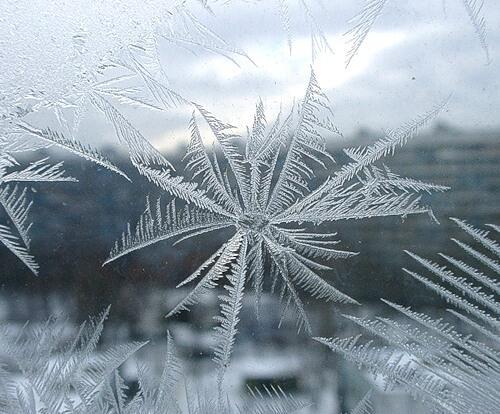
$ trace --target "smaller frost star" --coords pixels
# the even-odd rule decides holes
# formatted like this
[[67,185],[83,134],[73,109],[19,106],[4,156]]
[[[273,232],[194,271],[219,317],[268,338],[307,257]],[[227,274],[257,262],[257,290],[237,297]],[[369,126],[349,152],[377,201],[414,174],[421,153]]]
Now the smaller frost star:
[[351,161],[313,190],[310,186],[315,176],[314,165],[325,167],[330,157],[326,149],[324,134],[339,133],[333,125],[327,98],[320,88],[313,71],[305,96],[297,110],[293,109],[283,121],[281,112],[271,126],[267,125],[262,102],[257,104],[253,125],[248,135],[245,152],[240,150],[236,143],[237,136],[230,132],[233,127],[220,121],[200,106],[195,105],[213,133],[224,162],[218,159],[216,150],[209,152],[205,147],[194,115],[190,126],[191,140],[185,157],[186,168],[191,174],[189,181],[171,175],[172,167],[106,100],[98,104],[113,122],[120,139],[128,145],[132,162],[142,174],[162,189],[186,203],[181,211],[176,211],[175,199],[166,207],[149,201],[134,230],[129,226],[110,253],[107,263],[133,251],[162,240],[175,238],[177,242],[223,228],[234,228],[234,235],[178,286],[182,286],[199,279],[197,285],[168,315],[173,315],[198,302],[200,297],[225,277],[228,282],[221,300],[220,327],[216,328],[222,339],[216,350],[216,358],[223,368],[227,365],[233,344],[245,287],[251,281],[255,290],[257,316],[265,275],[272,279],[272,291],[277,290],[286,310],[290,304],[296,305],[298,330],[304,327],[308,333],[311,328],[297,288],[303,289],[315,297],[329,301],[352,303],[357,302],[326,282],[317,272],[330,269],[324,262],[340,258],[347,258],[357,253],[335,249],[335,235],[318,231],[321,224],[338,220],[359,219],[377,216],[402,216],[430,211],[420,204],[419,192],[442,191],[446,188],[398,176],[387,169],[374,166],[375,162],[392,152],[416,134],[418,129],[438,114],[442,105],[400,129],[392,131],[368,147],[345,150]]

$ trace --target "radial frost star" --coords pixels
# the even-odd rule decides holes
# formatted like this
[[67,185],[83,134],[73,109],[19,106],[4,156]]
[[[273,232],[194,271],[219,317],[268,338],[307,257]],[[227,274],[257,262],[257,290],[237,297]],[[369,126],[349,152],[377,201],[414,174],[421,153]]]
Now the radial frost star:
[[[376,167],[374,163],[408,141],[423,126],[439,113],[443,104],[399,129],[391,131],[370,146],[344,151],[352,160],[311,190],[316,166],[325,167],[331,158],[326,149],[324,135],[339,132],[333,125],[327,98],[321,90],[312,71],[304,100],[285,117],[281,114],[268,126],[261,101],[257,105],[253,125],[248,135],[245,151],[240,150],[236,141],[239,137],[231,133],[233,127],[220,121],[198,104],[197,109],[215,137],[216,147],[213,152],[205,149],[194,114],[190,125],[191,139],[185,158],[186,169],[191,175],[189,179],[172,175],[173,168],[163,156],[106,101],[102,99],[96,103],[113,123],[120,140],[128,146],[132,162],[140,173],[175,198],[168,206],[147,199],[146,208],[134,230],[129,226],[112,250],[106,263],[161,240],[174,239],[178,242],[205,233],[227,228],[234,228],[234,234],[193,273],[177,287],[198,281],[192,290],[168,315],[173,315],[198,302],[202,295],[226,278],[225,294],[221,296],[221,316],[217,317],[219,341],[215,353],[222,372],[227,367],[234,343],[244,291],[251,282],[255,290],[257,315],[265,276],[272,278],[272,290],[277,291],[286,309],[291,304],[296,308],[298,329],[312,330],[297,289],[302,289],[316,298],[343,303],[356,303],[353,299],[326,282],[317,272],[330,269],[324,263],[334,259],[347,258],[357,253],[336,249],[335,235],[320,231],[320,224],[333,221],[385,216],[402,216],[430,211],[421,205],[418,193],[444,190],[446,188],[399,176],[384,167]],[[175,199],[184,200],[184,207],[178,211]]]

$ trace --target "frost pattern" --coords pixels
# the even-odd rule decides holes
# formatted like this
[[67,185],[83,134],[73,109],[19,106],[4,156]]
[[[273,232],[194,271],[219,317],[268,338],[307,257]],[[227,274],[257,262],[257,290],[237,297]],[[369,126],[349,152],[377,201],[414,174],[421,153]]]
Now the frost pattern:
[[388,0],[367,0],[362,10],[348,22],[353,25],[344,35],[348,37],[349,47],[346,59],[346,67],[348,66],[358,51],[372,27],[382,11]]
[[[178,44],[189,49],[197,47],[227,56],[244,53],[230,46],[197,19],[189,9],[194,2],[171,0],[154,0],[123,2],[119,0],[106,1],[78,0],[73,2],[36,0],[30,1],[7,0],[0,5],[0,62],[2,98],[0,104],[0,202],[8,220],[0,225],[0,241],[34,273],[38,272],[39,267],[29,250],[30,241],[28,212],[31,206],[27,189],[20,183],[48,181],[77,181],[64,175],[62,163],[50,164],[46,158],[26,167],[21,167],[16,159],[19,153],[54,147],[58,147],[97,164],[128,179],[122,171],[95,149],[82,142],[78,136],[79,126],[95,96],[111,99],[115,102],[155,109],[164,109],[187,102],[167,86],[168,82],[157,53],[160,40]],[[54,115],[59,129],[30,125],[30,114],[45,110]],[[132,80],[141,85],[130,86]]]
[[141,77],[144,67],[157,81],[166,81],[166,76],[161,66],[158,55],[159,41],[165,41],[180,44],[187,48],[198,47],[224,54],[241,53],[236,49],[231,47],[197,19],[190,9],[197,1],[167,0],[135,0],[124,2],[120,0],[101,1],[79,0],[69,2],[62,0],[47,1],[43,0],[5,0],[0,7],[0,48],[9,58],[0,59],[2,75],[0,81],[3,115],[15,116],[19,109],[30,112],[42,107],[74,108],[78,118],[88,100],[89,93],[98,90],[127,99],[132,91],[124,87],[117,88],[110,79],[123,80],[107,74],[114,69],[129,70],[128,76]]
[[[333,51],[324,32],[316,20],[310,6],[306,0],[299,0],[299,3],[302,8],[308,24],[310,31],[311,45],[312,61],[314,62],[318,53],[318,52],[327,51],[333,53]],[[287,26],[285,22],[285,29]]]
[[[174,239],[176,243],[209,232],[230,228],[235,230],[229,240],[178,286],[199,280],[188,296],[171,311],[170,315],[188,309],[208,290],[225,283],[220,299],[221,315],[217,318],[215,360],[219,367],[217,399],[203,394],[188,399],[190,413],[292,413],[307,405],[276,389],[252,390],[254,399],[250,407],[234,408],[223,395],[223,379],[233,351],[245,289],[251,282],[255,291],[257,317],[266,268],[270,268],[270,289],[278,293],[286,311],[292,304],[297,312],[298,330],[312,331],[299,292],[299,288],[322,300],[349,303],[357,302],[326,282],[320,275],[330,260],[350,257],[357,253],[336,249],[336,234],[321,233],[319,228],[324,222],[432,212],[421,204],[417,193],[447,190],[443,187],[400,176],[376,162],[407,142],[442,109],[444,103],[369,146],[344,151],[351,161],[313,189],[318,165],[328,168],[330,157],[325,147],[325,134],[337,134],[326,98],[312,73],[303,101],[287,115],[281,114],[268,126],[263,105],[260,101],[244,150],[232,126],[222,122],[198,104],[190,126],[191,140],[185,159],[188,178],[176,174],[168,161],[118,112],[113,102],[160,109],[188,102],[170,88],[156,51],[160,40],[219,53],[229,57],[246,54],[226,43],[197,20],[186,1],[116,1],[4,1],[0,7],[0,50],[6,51],[14,44],[17,50],[2,64],[0,122],[0,203],[7,219],[0,226],[0,241],[35,274],[39,267],[30,252],[29,193],[23,183],[38,182],[77,181],[65,175],[61,164],[42,159],[23,166],[16,157],[22,152],[57,146],[129,178],[101,154],[74,138],[89,104],[96,106],[111,121],[121,142],[129,148],[131,161],[139,172],[176,200],[165,205],[164,200],[147,198],[146,207],[134,229],[130,224],[105,263],[162,240]],[[494,412],[499,401],[498,315],[500,308],[494,296],[500,294],[497,280],[465,262],[443,254],[441,258],[467,276],[458,276],[449,269],[407,251],[408,254],[443,284],[413,271],[405,271],[445,298],[455,309],[449,311],[476,332],[481,340],[457,332],[451,325],[386,301],[389,305],[419,324],[420,328],[381,318],[373,321],[349,317],[359,325],[388,340],[399,352],[357,344],[358,339],[317,339],[386,378],[388,386],[403,384],[413,394],[448,412]],[[181,412],[174,393],[181,369],[168,335],[165,368],[158,383],[151,382],[145,367],[140,367],[140,391],[130,400],[126,398],[124,382],[116,369],[145,343],[124,344],[94,356],[107,312],[81,327],[74,339],[60,346],[65,324],[50,319],[44,327],[14,335],[3,328],[0,341],[26,377],[22,383],[11,383],[6,370],[0,366],[0,406],[11,412],[107,412]],[[455,220],[487,253],[455,239],[465,252],[495,274],[500,274],[500,246],[483,230],[478,230],[463,221]],[[347,65],[351,62],[388,1],[368,0],[346,35],[350,37]],[[482,0],[463,0],[464,5],[489,62]],[[312,52],[330,47],[305,0],[299,0],[311,29]],[[28,124],[29,115],[43,108],[54,112],[62,131]],[[197,118],[201,118],[215,136],[217,147],[211,152],[204,147]],[[291,49],[290,25],[286,0],[277,1]],[[365,414],[372,412],[368,394],[352,413]],[[124,86],[132,78],[141,82],[141,87]],[[49,21],[59,28],[57,32],[47,30]],[[197,1],[211,12],[208,0]],[[117,70],[122,74],[109,77],[109,69]]]
[[48,128],[44,130],[37,129],[26,123],[15,124],[5,121],[4,136],[0,135],[0,204],[6,218],[0,226],[0,241],[28,267],[33,273],[38,274],[39,266],[29,250],[31,241],[29,231],[32,225],[28,218],[31,205],[27,183],[44,182],[77,182],[75,178],[66,176],[63,169],[63,162],[52,163],[46,158],[35,161],[28,165],[23,165],[16,160],[21,154],[55,146],[62,148],[76,155],[91,161],[127,178],[125,174],[96,150],[75,140],[67,138],[63,135]]
[[[348,22],[351,26],[345,34],[347,38],[348,49],[346,59],[346,68],[350,64],[352,60],[358,52],[369,32],[387,4],[389,0],[366,0],[363,9],[352,18]],[[491,63],[486,33],[486,21],[482,14],[484,4],[484,0],[461,0],[481,46],[484,52],[487,64]]]
[[130,356],[146,343],[134,343],[115,346],[99,354],[94,354],[108,311],[106,311],[97,318],[82,324],[76,335],[65,342],[61,343],[61,338],[66,338],[65,331],[66,325],[63,319],[49,319],[42,327],[26,328],[20,333],[12,332],[2,326],[2,350],[10,356],[22,372],[23,381],[17,383],[9,379],[8,372],[0,368],[0,381],[4,386],[0,387],[0,399],[2,411],[12,413],[62,413],[66,412],[77,413],[105,412],[98,409],[106,392],[105,385],[110,375]]
[[240,152],[241,142],[233,132],[233,127],[221,121],[198,104],[196,109],[216,139],[215,151],[205,149],[195,114],[191,123],[191,140],[185,157],[186,167],[191,176],[174,175],[169,163],[110,103],[102,99],[96,103],[112,122],[119,139],[128,146],[132,162],[140,173],[165,192],[185,203],[179,208],[175,200],[165,206],[159,198],[153,203],[148,196],[145,210],[135,226],[129,225],[111,251],[106,263],[162,240],[173,239],[177,242],[224,228],[232,228],[235,234],[179,286],[197,281],[190,293],[167,316],[175,315],[195,304],[206,291],[214,288],[225,278],[225,293],[220,296],[221,310],[217,332],[219,342],[215,350],[215,359],[221,371],[220,383],[232,352],[244,290],[251,283],[256,293],[256,313],[258,317],[265,276],[270,278],[271,291],[277,292],[286,310],[292,306],[297,314],[297,330],[312,331],[298,288],[314,297],[339,303],[358,303],[320,277],[320,271],[331,269],[324,262],[351,257],[357,253],[338,249],[336,235],[321,232],[320,225],[329,222],[387,216],[404,216],[431,211],[421,204],[418,193],[424,191],[443,191],[447,188],[402,177],[374,164],[416,135],[418,129],[436,116],[444,104],[398,129],[391,131],[368,147],[350,149],[346,152],[351,161],[313,190],[311,186],[318,166],[327,167],[332,160],[326,149],[325,134],[338,134],[327,99],[312,73],[303,101],[287,115],[280,113],[268,127],[262,102],[257,104],[253,125],[245,142],[245,150]]
[[0,325],[0,342],[2,349],[15,363],[22,373],[22,379],[13,380],[9,369],[0,365],[0,412],[12,414],[70,413],[75,414],[131,414],[140,413],[163,414],[169,413],[204,414],[220,413],[225,414],[286,414],[297,413],[303,408],[310,406],[309,402],[298,400],[276,387],[253,388],[249,390],[250,398],[241,407],[228,400],[226,394],[215,398],[207,392],[192,389],[185,384],[187,411],[181,410],[178,389],[182,382],[182,365],[177,355],[171,336],[167,333],[166,351],[161,377],[156,381],[147,366],[138,361],[137,366],[139,389],[131,397],[126,394],[130,392],[119,372],[120,366],[147,343],[143,342],[128,343],[111,347],[103,351],[97,348],[109,312],[109,308],[100,315],[81,324],[75,335],[69,336],[67,320],[62,317],[53,317],[39,327],[25,326],[19,333]]
[[[406,252],[426,271],[426,275],[405,268],[405,272],[437,293],[453,308],[447,309],[456,320],[452,323],[431,317],[385,300],[384,302],[412,322],[408,323],[379,317],[375,319],[346,317],[372,334],[388,342],[390,346],[378,347],[371,341],[362,343],[360,335],[348,338],[315,338],[320,342],[359,365],[368,368],[373,374],[384,378],[387,388],[402,386],[415,397],[421,398],[440,412],[453,413],[492,413],[498,411],[500,400],[500,319],[500,304],[497,299],[500,292],[498,277],[500,273],[500,244],[490,237],[489,231],[478,229],[462,220],[452,219],[463,231],[475,241],[477,246],[456,239],[452,239],[463,251],[465,260],[445,254],[439,254],[446,264],[441,265],[412,253]],[[456,328],[460,321],[468,333],[462,333]],[[499,226],[489,225],[495,233],[499,233]]]
[[[276,11],[279,16],[283,30],[287,38],[287,44],[290,55],[292,54],[294,41],[292,27],[293,23],[290,11],[296,5],[303,17],[302,22],[308,26],[311,45],[311,60],[314,62],[318,54],[322,52],[334,52],[329,42],[326,34],[322,27],[317,20],[314,8],[314,4],[318,4],[320,8],[325,8],[320,0],[274,0],[270,1],[262,0],[258,0],[253,3],[260,4],[274,3]],[[227,0],[224,4],[233,3],[252,3],[245,0]],[[212,0],[215,4],[217,0]]]
[[351,414],[372,414],[374,413],[372,404],[371,399],[372,392],[370,390],[357,405],[351,412]]

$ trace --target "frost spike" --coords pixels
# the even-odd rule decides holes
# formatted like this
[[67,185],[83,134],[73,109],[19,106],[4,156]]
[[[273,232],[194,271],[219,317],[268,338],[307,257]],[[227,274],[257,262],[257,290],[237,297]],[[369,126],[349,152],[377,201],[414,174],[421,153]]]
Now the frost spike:
[[27,248],[24,244],[22,239],[20,239],[6,226],[0,224],[0,241],[32,271],[36,276],[38,273],[39,267],[34,258],[29,252]]
[[237,233],[223,246],[223,250],[219,258],[210,267],[205,275],[200,281],[181,302],[174,307],[166,316],[168,318],[181,312],[181,311],[188,310],[190,306],[198,302],[203,295],[210,289],[212,289],[216,286],[216,282],[222,278],[229,268],[231,263],[238,257],[238,250],[240,250],[243,237],[241,233]]
[[19,123],[17,127],[49,143],[57,146],[83,158],[102,166],[107,169],[120,175],[130,181],[127,175],[98,152],[98,151],[75,140],[66,138],[62,133],[54,131],[49,128],[43,129],[37,129],[26,123]]
[[236,335],[238,331],[237,326],[239,322],[239,314],[241,309],[246,278],[246,260],[248,240],[243,236],[238,257],[232,269],[228,275],[228,282],[230,283],[223,288],[228,292],[218,298],[221,300],[221,316],[214,318],[221,324],[215,328],[218,342],[214,350],[215,355],[214,360],[219,367],[217,379],[219,390],[221,390],[225,373],[229,365],[231,356],[233,349]]
[[366,0],[363,8],[359,13],[349,20],[349,23],[354,25],[343,35],[348,37],[348,45],[349,49],[347,53],[345,67],[347,68],[358,51],[372,27],[382,11],[388,0]]
[[481,14],[484,4],[484,0],[462,0],[464,6],[478,38],[485,55],[486,60],[486,64],[490,64],[491,60],[486,35],[486,22],[484,18]]
[[299,212],[304,210],[318,202],[324,194],[333,191],[354,177],[367,166],[390,154],[393,154],[397,147],[405,145],[408,141],[416,136],[419,130],[440,114],[449,101],[449,97],[426,113],[408,122],[392,132],[388,132],[384,137],[378,140],[372,145],[362,148],[358,159],[354,162],[350,163],[343,167],[331,178],[326,181],[319,187],[301,200],[287,209],[276,218],[283,218],[294,212]]
[[482,231],[475,228],[463,220],[455,218],[449,218],[463,230],[477,241],[479,242],[498,257],[500,257],[500,244],[493,240],[487,237],[490,234],[486,231]]
[[184,212],[177,214],[175,212],[175,201],[169,204],[167,210],[172,212],[171,215],[162,216],[161,211],[161,207],[158,203],[155,211],[152,211],[149,199],[147,197],[145,211],[140,217],[134,230],[128,225],[126,230],[122,235],[120,242],[116,242],[103,266],[117,259],[134,251],[167,239],[185,235],[188,233],[193,236],[201,232],[205,232],[234,225],[223,216],[209,212],[201,211],[197,211],[195,207],[191,207],[187,206]]
[[8,185],[0,190],[0,203],[13,223],[25,246],[28,248],[30,243],[30,239],[28,233],[32,223],[27,224],[29,211],[33,203],[32,201],[28,203],[26,195],[27,189],[23,188],[19,195],[19,188],[17,185],[12,188]]
[[372,393],[371,389],[369,392],[367,392],[363,398],[356,406],[350,414],[372,414],[373,412],[373,405],[371,401]]

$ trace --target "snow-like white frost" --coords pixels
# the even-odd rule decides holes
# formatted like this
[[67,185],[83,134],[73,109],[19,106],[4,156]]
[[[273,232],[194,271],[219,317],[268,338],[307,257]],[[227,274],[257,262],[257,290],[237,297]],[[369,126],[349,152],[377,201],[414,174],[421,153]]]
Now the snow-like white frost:
[[258,103],[252,127],[245,141],[245,151],[240,150],[241,140],[232,132],[233,127],[221,121],[202,107],[195,104],[198,112],[215,138],[216,146],[214,152],[205,148],[195,114],[191,123],[191,139],[185,158],[188,179],[175,173],[167,160],[104,98],[96,98],[95,103],[113,124],[120,141],[128,147],[131,159],[138,171],[165,192],[184,202],[181,207],[175,199],[166,206],[159,198],[154,202],[148,197],[145,210],[134,227],[129,224],[121,239],[117,241],[105,264],[155,243],[169,239],[180,241],[206,233],[231,228],[234,234],[191,275],[178,286],[196,282],[191,292],[168,315],[173,315],[197,303],[204,293],[226,279],[224,294],[220,296],[221,312],[217,334],[219,341],[215,351],[215,359],[220,368],[220,382],[229,363],[235,339],[244,290],[251,283],[256,293],[256,313],[259,314],[260,300],[265,278],[270,278],[271,291],[276,291],[286,309],[293,306],[297,315],[297,327],[311,333],[311,327],[298,289],[303,290],[316,298],[343,303],[358,303],[323,279],[319,272],[330,269],[326,262],[351,257],[357,253],[339,249],[336,235],[321,231],[322,223],[387,216],[404,216],[431,211],[421,203],[419,193],[445,190],[446,188],[399,176],[385,168],[373,165],[381,158],[392,153],[415,135],[419,129],[438,114],[443,104],[404,126],[388,133],[368,147],[351,149],[345,151],[351,161],[330,175],[319,184],[313,185],[318,168],[331,168],[332,160],[326,149],[325,136],[338,134],[327,99],[312,72],[304,99],[287,114],[280,113],[268,126],[262,101]]
[[232,47],[202,23],[193,12],[201,10],[204,2],[193,0],[108,0],[53,0],[7,0],[0,3],[0,89],[2,93],[0,101],[0,136],[9,137],[12,132],[11,126],[35,111],[48,110],[55,115],[63,133],[70,139],[77,135],[79,126],[87,111],[93,93],[99,93],[126,104],[156,108],[160,106],[178,104],[180,97],[165,87],[159,97],[152,89],[157,83],[168,84],[167,76],[160,60],[159,50],[161,43],[173,43],[187,49],[201,49],[227,56],[244,53]]
[[161,74],[162,70],[159,64],[157,50],[159,40],[163,39],[187,44],[191,43],[222,50],[226,44],[197,20],[188,7],[198,1],[168,0],[131,0],[126,2],[119,0],[98,1],[94,0],[5,0],[0,5],[0,86],[2,92],[1,109],[14,112],[18,108],[27,109],[29,103],[31,109],[41,106],[62,103],[70,104],[94,87],[98,76],[127,57],[130,53],[143,56],[155,76]]
[[1,68],[0,87],[3,92],[2,108],[24,107],[30,99],[33,105],[52,105],[89,88],[97,74],[105,68],[112,60],[120,57],[121,53],[131,45],[142,43],[143,37],[150,38],[156,31],[158,24],[167,22],[176,2],[171,0],[161,1],[147,0],[122,2],[114,0],[102,1],[77,0],[73,1],[59,0],[51,1],[39,0],[19,1],[5,0],[0,7],[0,60]]
[[[312,73],[303,101],[268,124],[262,101],[257,104],[253,125],[245,138],[235,135],[233,127],[170,89],[158,52],[161,42],[170,42],[189,49],[203,49],[229,57],[243,54],[202,24],[191,7],[197,5],[210,12],[210,0],[3,0],[0,6],[0,202],[4,219],[0,225],[0,242],[36,274],[39,268],[30,251],[29,191],[24,183],[77,180],[64,174],[61,162],[51,164],[45,157],[23,166],[19,154],[57,146],[129,179],[118,167],[92,148],[77,140],[78,128],[89,106],[99,109],[112,124],[138,172],[175,200],[168,202],[147,197],[145,210],[135,226],[129,225],[112,250],[106,263],[163,240],[181,241],[211,232],[231,230],[231,236],[178,286],[194,284],[190,293],[170,312],[170,316],[190,308],[209,290],[223,284],[216,334],[215,360],[219,369],[217,379],[220,394],[187,396],[189,413],[293,413],[307,405],[276,389],[254,390],[251,406],[233,407],[223,394],[223,379],[232,357],[244,295],[250,284],[255,291],[257,318],[263,289],[268,287],[280,297],[284,313],[292,306],[296,313],[297,328],[312,333],[300,289],[321,300],[344,303],[358,303],[322,278],[332,260],[348,258],[358,253],[338,248],[337,234],[322,231],[326,222],[433,212],[420,201],[420,193],[447,190],[443,187],[400,176],[379,162],[404,144],[442,111],[443,103],[364,148],[345,149],[349,162],[334,170],[325,138],[337,133],[329,103]],[[388,386],[401,385],[442,411],[457,413],[489,413],[498,410],[500,381],[498,281],[487,272],[500,276],[500,246],[487,233],[456,219],[456,223],[484,248],[485,252],[455,239],[455,243],[489,272],[447,255],[440,255],[456,272],[410,252],[406,252],[442,284],[410,269],[405,271],[439,294],[457,309],[449,311],[478,335],[462,335],[453,326],[392,303],[385,302],[420,326],[380,318],[371,320],[349,317],[352,321],[389,341],[391,348],[375,348],[371,343],[359,344],[359,338],[317,340],[386,378]],[[0,327],[0,343],[22,371],[23,382],[12,382],[8,371],[0,365],[0,409],[12,413],[92,413],[181,412],[173,390],[179,381],[180,366],[168,336],[165,368],[159,382],[151,382],[146,367],[139,367],[140,391],[129,400],[118,367],[145,343],[122,344],[102,353],[95,352],[107,312],[82,327],[71,341],[61,344],[64,326],[52,320],[29,336],[13,335]],[[160,110],[184,103],[195,107],[190,127],[191,139],[185,158],[185,174],[176,173],[171,165],[116,108],[116,102]],[[367,0],[362,11],[351,20],[347,65],[353,59],[389,0]],[[489,60],[482,0],[461,0],[483,49]],[[316,51],[329,48],[328,41],[314,18],[308,0],[297,0],[310,27],[313,58]],[[56,116],[60,130],[32,125],[29,115],[46,109]],[[275,0],[292,49],[288,0]],[[213,151],[205,148],[200,119],[216,140]],[[369,414],[372,409],[368,394],[352,414]],[[329,172],[326,178],[318,174],[322,168]],[[139,81],[140,86],[130,86],[129,80]]]

